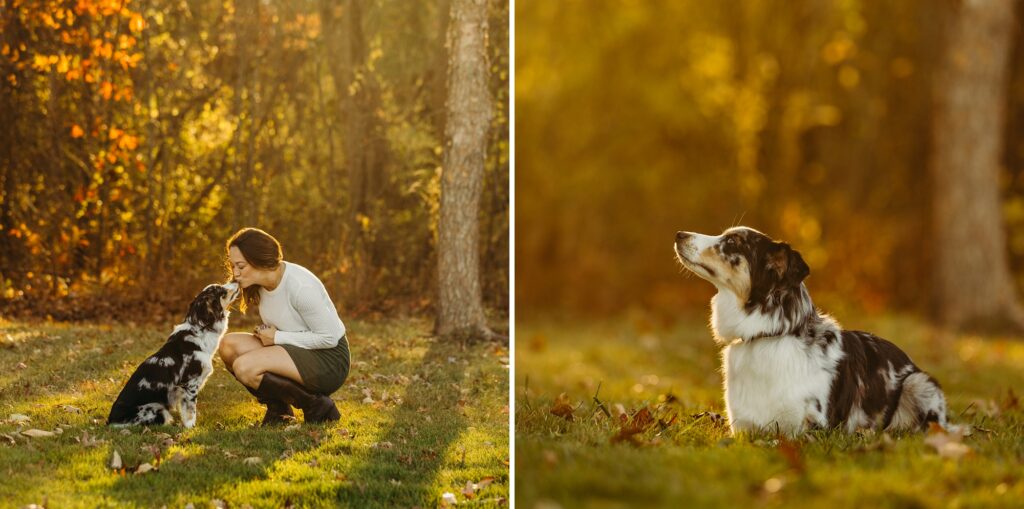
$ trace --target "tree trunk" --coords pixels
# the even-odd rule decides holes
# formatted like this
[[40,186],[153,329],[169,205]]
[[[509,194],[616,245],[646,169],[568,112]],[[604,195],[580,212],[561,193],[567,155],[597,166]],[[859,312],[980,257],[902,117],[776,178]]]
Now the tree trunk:
[[489,95],[486,44],[488,4],[486,0],[454,0],[451,5],[447,44],[449,52],[446,140],[442,175],[438,251],[438,273],[439,295],[436,326],[436,333],[442,336],[490,335],[485,319],[481,295],[479,253],[479,208],[486,154],[487,135],[491,117],[491,99]]
[[1018,302],[1009,265],[999,191],[999,176],[1003,146],[1008,64],[1014,21],[1013,0],[964,0],[952,21],[935,93],[937,103],[933,142],[933,223],[936,259],[935,303],[939,321],[951,329],[998,329],[1008,327],[1024,328],[1024,314]]

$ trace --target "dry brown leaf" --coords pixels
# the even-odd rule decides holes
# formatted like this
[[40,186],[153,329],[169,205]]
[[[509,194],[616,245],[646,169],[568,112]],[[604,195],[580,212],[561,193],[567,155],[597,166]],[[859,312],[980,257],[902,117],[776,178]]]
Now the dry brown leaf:
[[924,441],[924,443],[936,449],[940,457],[958,459],[964,456],[972,453],[972,449],[967,445],[962,443],[963,434],[960,430],[950,433],[941,426],[934,422],[930,424],[928,434]]
[[48,431],[36,429],[30,429],[21,432],[22,435],[34,438],[40,438],[51,437],[55,435],[55,433]]
[[573,414],[574,409],[569,402],[568,394],[562,392],[555,400],[550,410],[551,414],[561,417],[571,422],[575,419]]
[[624,414],[620,415],[621,427],[618,433],[611,437],[611,443],[617,443],[626,441],[635,445],[640,445],[636,436],[642,433],[649,428],[656,422],[651,413],[648,407],[643,407],[628,418]]
[[463,488],[462,493],[467,499],[471,499],[475,497],[476,485],[470,481],[467,481],[466,486]]
[[802,456],[800,444],[798,442],[792,441],[784,437],[781,437],[778,449],[781,454],[786,460],[790,467],[795,471],[799,473],[803,473],[805,469],[805,464]]

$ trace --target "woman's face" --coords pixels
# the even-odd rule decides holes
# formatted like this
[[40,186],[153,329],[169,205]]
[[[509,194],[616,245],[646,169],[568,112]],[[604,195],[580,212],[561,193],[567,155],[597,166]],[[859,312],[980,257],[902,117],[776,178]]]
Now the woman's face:
[[242,288],[246,288],[255,283],[255,277],[258,270],[250,265],[237,246],[231,246],[228,254],[234,280],[238,282]]

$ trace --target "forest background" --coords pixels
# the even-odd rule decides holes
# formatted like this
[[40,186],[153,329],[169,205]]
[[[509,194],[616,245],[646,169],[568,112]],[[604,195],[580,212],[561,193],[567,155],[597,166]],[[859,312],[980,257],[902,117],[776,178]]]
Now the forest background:
[[[928,318],[942,318],[944,293],[984,302],[993,315],[1008,312],[972,291],[975,284],[1002,287],[995,279],[1010,280],[1018,295],[1024,286],[1024,32],[1010,2],[981,2],[969,13],[965,2],[807,1],[712,2],[695,0],[674,2],[517,2],[516,48],[516,310],[522,320],[545,314],[595,316],[632,311],[669,323],[682,314],[704,318],[713,288],[698,278],[684,278],[671,248],[676,230],[716,234],[735,224],[748,225],[793,245],[812,268],[807,284],[817,304],[837,314],[905,311]],[[963,204],[950,200],[950,189],[965,189],[955,178],[989,180],[991,192]],[[970,250],[992,254],[980,267],[939,255]],[[957,158],[960,146],[985,154],[984,161]],[[955,242],[947,234],[961,218],[970,224]],[[970,98],[963,105],[948,106],[952,97]],[[960,209],[939,214],[941,202]],[[982,125],[963,115],[974,110]]]
[[[230,0],[211,2],[184,0],[97,0],[28,2],[5,0],[0,1],[0,303],[7,314],[27,314],[61,319],[178,314],[201,286],[228,276],[223,267],[224,241],[241,226],[258,226],[280,239],[286,259],[310,268],[321,277],[344,316],[432,312],[437,296],[437,228],[446,115],[448,0],[406,3],[369,0],[327,1]],[[502,310],[508,306],[509,163],[508,158],[508,2],[491,2],[487,51],[492,107],[479,215],[481,279],[485,307]]]

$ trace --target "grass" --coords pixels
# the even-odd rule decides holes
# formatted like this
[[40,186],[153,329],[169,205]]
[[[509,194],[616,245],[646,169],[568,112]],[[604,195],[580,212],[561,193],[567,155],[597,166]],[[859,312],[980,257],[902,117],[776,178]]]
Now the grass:
[[[189,431],[174,425],[122,430],[104,426],[110,405],[135,367],[164,341],[172,326],[154,326],[0,322],[0,506],[21,507],[34,503],[48,507],[208,507],[213,506],[244,507],[433,507],[441,504],[443,492],[453,493],[461,506],[491,507],[507,504],[509,485],[508,388],[508,348],[489,343],[469,345],[439,341],[429,335],[430,324],[424,320],[406,319],[385,322],[347,323],[354,364],[347,383],[333,396],[343,416],[339,422],[323,425],[298,425],[265,429],[256,427],[264,409],[214,360],[216,370],[199,396],[197,426]],[[30,428],[59,433],[51,437],[31,438],[22,433]],[[115,450],[123,461],[121,471],[110,467]],[[136,473],[144,463],[157,467],[149,472]],[[15,413],[29,417],[30,422],[20,422]]]
[[940,455],[923,434],[890,434],[817,432],[792,441],[768,434],[731,436],[724,418],[718,354],[705,322],[693,320],[663,328],[641,318],[582,323],[541,321],[517,324],[515,446],[517,507],[560,507],[1024,507],[1024,405],[1016,398],[1024,389],[1024,341],[1019,338],[945,335],[911,318],[890,315],[845,324],[892,339],[944,385],[954,422],[971,424],[975,430],[962,441],[970,450],[966,455]]

